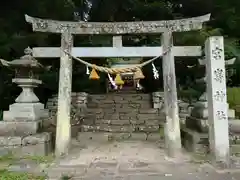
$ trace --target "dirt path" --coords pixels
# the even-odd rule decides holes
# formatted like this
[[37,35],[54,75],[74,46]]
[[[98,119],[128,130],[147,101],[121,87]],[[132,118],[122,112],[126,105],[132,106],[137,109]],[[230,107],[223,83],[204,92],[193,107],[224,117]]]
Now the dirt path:
[[190,180],[195,179],[210,180],[214,179],[221,180],[240,180],[240,171],[234,171],[234,173],[227,172],[223,173],[217,173],[209,164],[200,164],[194,163],[188,155],[183,155],[176,160],[170,159],[166,157],[163,148],[161,148],[161,144],[157,144],[144,142],[117,142],[102,144],[88,144],[88,147],[83,147],[79,142],[75,141],[73,144],[73,148],[70,154],[66,157],[53,163],[47,170],[50,179],[58,179],[64,176],[72,177],[73,179],[92,180],[108,180],[113,179],[134,180],[147,180],[145,179],[154,180]]

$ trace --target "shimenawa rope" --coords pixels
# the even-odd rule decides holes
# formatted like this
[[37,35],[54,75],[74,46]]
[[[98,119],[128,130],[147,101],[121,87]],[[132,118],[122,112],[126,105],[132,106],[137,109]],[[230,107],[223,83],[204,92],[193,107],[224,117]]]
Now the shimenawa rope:
[[87,62],[77,57],[73,56],[69,52],[65,51],[63,51],[74,59],[78,61],[87,66],[97,70],[101,72],[103,72],[111,74],[117,74],[131,72],[135,72],[140,69],[144,66],[145,66],[154,61],[160,57],[165,55],[170,51],[172,46],[169,46],[165,52],[162,53],[164,54],[155,57],[146,61],[135,66],[124,68],[111,68],[100,66],[93,64]]

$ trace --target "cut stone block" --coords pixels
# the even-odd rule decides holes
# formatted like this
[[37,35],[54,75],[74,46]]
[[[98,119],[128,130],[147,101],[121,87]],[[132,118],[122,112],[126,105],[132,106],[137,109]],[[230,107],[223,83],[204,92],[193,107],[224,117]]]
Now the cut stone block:
[[28,136],[22,139],[22,145],[20,153],[21,154],[33,156],[44,156],[49,155],[52,151],[52,138],[51,133],[47,133],[45,132],[43,133],[30,136]]
[[151,141],[156,141],[154,142],[161,140],[161,136],[160,133],[149,133],[151,134],[143,133],[112,133],[94,132],[95,133],[89,132],[79,132],[78,135],[78,141],[80,141],[82,143],[86,143],[86,145],[90,142],[95,142],[102,143],[112,141]]
[[0,136],[20,136],[24,135],[35,134],[41,130],[42,126],[42,121],[40,120],[38,121],[21,121],[23,122],[15,121],[0,121]]
[[52,151],[52,138],[51,133],[48,133],[44,132],[46,133],[34,134],[36,135],[22,136],[16,136],[12,137],[4,136],[0,136],[0,150],[6,150],[10,153],[15,155],[16,156],[28,156],[26,155],[33,156],[44,156],[49,155]]
[[[187,151],[193,152],[196,153],[201,153],[205,154],[210,152],[209,145],[208,133],[203,133],[197,132],[187,128],[182,128],[181,131],[182,138],[183,140],[183,144]],[[231,153],[234,154],[239,154],[240,152],[240,133],[232,133],[229,135],[230,149]]]
[[186,128],[182,128],[181,131],[181,133],[183,141],[183,145],[186,149],[188,151],[196,153],[207,153],[209,151],[208,146],[208,134],[204,133],[199,133]]
[[[194,117],[202,119],[207,119],[209,114],[208,113],[208,106],[207,102],[197,102],[191,112],[191,116]],[[233,118],[234,120],[235,116],[235,110],[231,109],[228,108],[228,118]],[[228,103],[227,106],[228,107],[229,107]]]
[[21,146],[22,142],[22,138],[19,136],[9,136],[11,137],[5,136],[0,136],[0,145],[1,147],[4,146],[2,147],[7,146],[14,146],[12,147],[17,146]]
[[[194,130],[198,132],[202,132],[207,133],[208,131],[209,123],[207,119],[200,119],[192,117],[187,117],[186,120],[186,127],[190,129]],[[229,118],[228,122],[229,126],[229,131],[233,133],[240,133],[240,120],[234,119]]]
[[15,103],[11,105],[10,104],[9,111],[4,111],[3,116],[3,120],[6,121],[34,121],[48,117],[48,110],[44,109],[44,104],[38,103]]

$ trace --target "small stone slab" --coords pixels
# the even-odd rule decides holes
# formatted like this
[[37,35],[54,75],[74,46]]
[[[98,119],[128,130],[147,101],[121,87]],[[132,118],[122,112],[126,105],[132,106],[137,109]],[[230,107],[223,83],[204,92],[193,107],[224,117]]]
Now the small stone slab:
[[35,134],[41,129],[42,125],[42,121],[7,121],[0,121],[0,136],[25,136],[31,134]]
[[45,156],[52,152],[52,148],[51,137],[52,139],[51,133],[44,132],[46,133],[34,134],[36,135],[22,136],[0,136],[0,150],[3,151],[8,151],[8,153],[11,153],[17,156],[24,156],[28,155],[33,156]]
[[[208,133],[200,133],[187,128],[182,127],[181,130],[181,132],[183,140],[183,144],[188,151],[198,153],[208,153],[209,149],[208,147],[209,145]],[[240,134],[231,133],[229,136],[231,154],[238,154],[240,151]]]
[[13,146],[11,147],[17,146],[21,146],[22,142],[22,137],[18,136],[0,136],[0,146],[2,147]]
[[100,142],[98,143],[113,141],[148,141],[155,142],[160,141],[162,137],[161,136],[159,132],[157,133],[118,133],[110,133],[92,132],[79,132],[78,135],[78,139],[79,141],[87,144],[87,143],[92,142]]

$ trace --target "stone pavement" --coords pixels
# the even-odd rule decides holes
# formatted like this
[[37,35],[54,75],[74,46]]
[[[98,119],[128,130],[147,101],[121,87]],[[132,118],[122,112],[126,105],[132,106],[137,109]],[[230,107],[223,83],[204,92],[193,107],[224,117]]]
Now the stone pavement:
[[214,179],[219,180],[240,180],[240,171],[224,172],[216,172],[216,170],[206,163],[194,163],[189,156],[184,154],[176,160],[170,159],[166,157],[163,148],[161,147],[161,143],[145,142],[116,142],[101,144],[89,143],[87,147],[82,146],[79,142],[73,140],[73,148],[70,154],[61,160],[57,160],[45,171],[51,180],[57,180],[62,178],[63,176],[70,177],[74,180],[147,180],[191,180],[195,179],[204,180],[210,180]]

